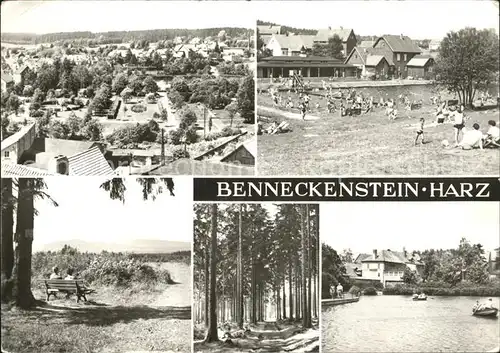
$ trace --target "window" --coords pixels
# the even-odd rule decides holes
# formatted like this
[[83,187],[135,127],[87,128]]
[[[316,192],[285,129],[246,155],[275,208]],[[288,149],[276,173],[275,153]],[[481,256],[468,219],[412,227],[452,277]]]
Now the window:
[[433,68],[431,65],[428,70],[429,73],[432,73],[433,72]]
[[407,61],[407,54],[404,54],[404,61]]
[[401,59],[401,54],[399,53],[397,53],[397,61],[400,61]]
[[9,157],[10,152],[9,151],[5,151],[4,153],[4,157],[6,158],[10,158]]

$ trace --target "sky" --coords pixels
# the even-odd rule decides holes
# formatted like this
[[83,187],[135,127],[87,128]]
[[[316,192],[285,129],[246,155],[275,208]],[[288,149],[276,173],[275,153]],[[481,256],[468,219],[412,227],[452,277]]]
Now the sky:
[[125,204],[118,200],[110,200],[108,192],[98,187],[106,180],[99,177],[57,177],[55,178],[45,178],[48,187],[47,192],[60,206],[55,207],[46,200],[36,200],[35,205],[40,214],[35,217],[33,246],[35,250],[45,244],[61,241],[72,240],[80,240],[100,242],[121,243],[131,240],[143,240],[148,239],[192,242],[192,220],[191,215],[192,185],[188,177],[174,177],[174,197],[170,196],[169,190],[158,196],[155,201],[143,201],[141,187],[133,177],[125,179],[127,190],[125,194]]
[[500,204],[495,202],[362,202],[340,202],[336,203],[325,203],[320,206],[320,233],[321,241],[331,246],[339,252],[349,248],[355,253],[371,253],[373,249],[387,249],[402,251],[403,247],[410,251],[415,250],[457,248],[462,236],[474,244],[479,243],[489,251],[499,247],[500,225]]
[[17,32],[46,33],[68,31],[89,31],[96,32],[118,30],[158,29],[167,28],[198,28],[232,26],[254,28],[257,19],[303,28],[349,27],[354,29],[355,33],[362,35],[405,34],[415,39],[434,38],[442,38],[448,31],[470,26],[481,28],[495,28],[498,34],[498,3],[489,0],[433,1],[241,1],[167,1],[163,2],[151,1],[3,1],[1,9],[1,32]]

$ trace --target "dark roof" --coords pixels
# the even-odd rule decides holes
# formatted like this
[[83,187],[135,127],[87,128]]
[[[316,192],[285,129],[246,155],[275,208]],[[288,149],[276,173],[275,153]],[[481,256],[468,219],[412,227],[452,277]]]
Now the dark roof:
[[246,175],[254,175],[255,171],[253,167],[241,166],[225,163],[221,163],[205,161],[200,161],[189,159],[180,159],[166,165],[154,168],[148,172],[147,172],[142,175],[229,175],[233,176]]
[[357,263],[359,263],[373,255],[369,254],[366,254],[360,253],[356,258],[354,262]]
[[342,60],[337,59],[329,57],[309,56],[305,57],[299,56],[275,56],[271,57],[265,58],[258,62],[258,67],[286,67],[290,68],[303,66],[318,67],[337,67],[341,68],[346,67],[355,67],[349,64],[344,64]]
[[244,149],[251,155],[255,158],[257,153],[257,143],[255,139],[253,139],[246,142],[242,143],[238,146],[232,151],[228,153],[223,157],[219,160],[224,163],[231,155],[236,154],[238,150],[243,149]]
[[385,40],[385,41],[393,52],[408,53],[421,53],[421,49],[407,36],[399,35],[384,35],[376,40],[376,44],[381,40]]
[[374,254],[372,254],[360,262],[379,262],[400,263],[404,264],[409,263],[413,263],[417,265],[423,265],[419,255],[415,253],[407,252],[406,257],[403,252],[394,251],[388,250],[378,250],[377,253],[377,257],[374,257]]
[[351,56],[352,56],[354,52],[357,52],[361,57],[364,63],[366,64],[367,57],[370,55],[382,55],[391,67],[392,66],[394,65],[393,57],[392,53],[388,50],[383,48],[359,47],[354,47],[351,52],[347,57],[345,61],[347,63]]

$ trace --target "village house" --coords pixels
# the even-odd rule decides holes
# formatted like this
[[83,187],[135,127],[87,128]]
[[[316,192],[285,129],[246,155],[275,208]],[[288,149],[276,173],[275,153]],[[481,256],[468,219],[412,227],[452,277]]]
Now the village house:
[[387,78],[392,73],[391,69],[393,65],[392,56],[388,54],[383,50],[374,48],[360,47],[354,47],[350,54],[346,57],[345,63],[356,66],[358,69],[357,76],[366,78],[374,76],[380,78]]
[[278,35],[282,34],[281,31],[281,26],[273,25],[258,25],[257,28],[259,34],[262,38],[267,37],[269,37],[273,35]]
[[16,70],[13,75],[13,79],[16,84],[19,83],[23,83],[27,74],[29,74],[30,70],[31,70],[27,65],[23,65]]
[[349,29],[341,27],[336,29],[329,28],[327,29],[322,29],[318,30],[317,34],[315,35],[313,40],[314,44],[326,45],[328,43],[329,39],[336,35],[341,39],[343,46],[343,55],[347,56],[357,44],[357,40],[353,29]]
[[491,279],[492,278],[500,278],[500,248],[496,248],[488,254],[488,271]]
[[373,250],[373,254],[360,254],[355,262],[361,263],[361,268],[362,278],[370,280],[377,280],[381,282],[384,287],[389,286],[403,282],[402,278],[405,270],[407,268],[411,271],[415,272],[420,278],[423,273],[424,265],[421,261],[420,257],[416,252],[411,253],[405,250],[404,248],[402,252],[388,250]]
[[334,58],[311,56],[306,57],[298,56],[273,56],[264,58],[257,64],[257,78],[265,78],[291,77],[296,74],[305,78],[310,77],[356,77],[357,71],[357,66],[346,64],[342,61]]
[[314,36],[310,35],[272,35],[265,47],[271,51],[273,56],[297,56],[304,55],[312,49]]
[[10,88],[14,86],[14,81],[11,75],[2,71],[1,74],[1,91],[6,91]]
[[257,144],[255,139],[254,139],[241,144],[232,151],[223,157],[222,157],[220,161],[235,164],[239,164],[253,166],[255,165],[255,161],[257,149]]
[[406,78],[408,75],[408,70],[407,63],[415,56],[421,54],[421,50],[408,36],[400,35],[384,35],[377,39],[373,47],[376,48],[381,49],[392,55],[393,67],[395,78]]
[[440,47],[441,43],[441,40],[439,39],[432,39],[429,43],[429,50],[432,51],[438,51]]
[[435,63],[433,58],[429,56],[425,56],[417,55],[410,60],[407,65],[408,71],[408,77],[415,79],[420,79],[431,80],[435,78],[434,67],[434,63]]

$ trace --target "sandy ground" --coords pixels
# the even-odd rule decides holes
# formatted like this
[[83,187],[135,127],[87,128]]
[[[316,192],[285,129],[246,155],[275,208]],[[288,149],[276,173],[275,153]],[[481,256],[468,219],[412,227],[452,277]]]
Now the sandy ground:
[[[23,311],[2,305],[2,348],[10,352],[123,352],[136,351],[189,352],[191,348],[191,296],[190,292],[191,270],[189,265],[182,263],[164,263],[159,266],[169,269],[176,284],[168,285],[164,284],[151,288],[96,288],[97,292],[88,296],[89,302],[76,304],[74,296],[68,299],[60,294],[58,299],[45,302],[33,310]],[[34,292],[36,299],[46,299],[42,292],[38,290]]]

